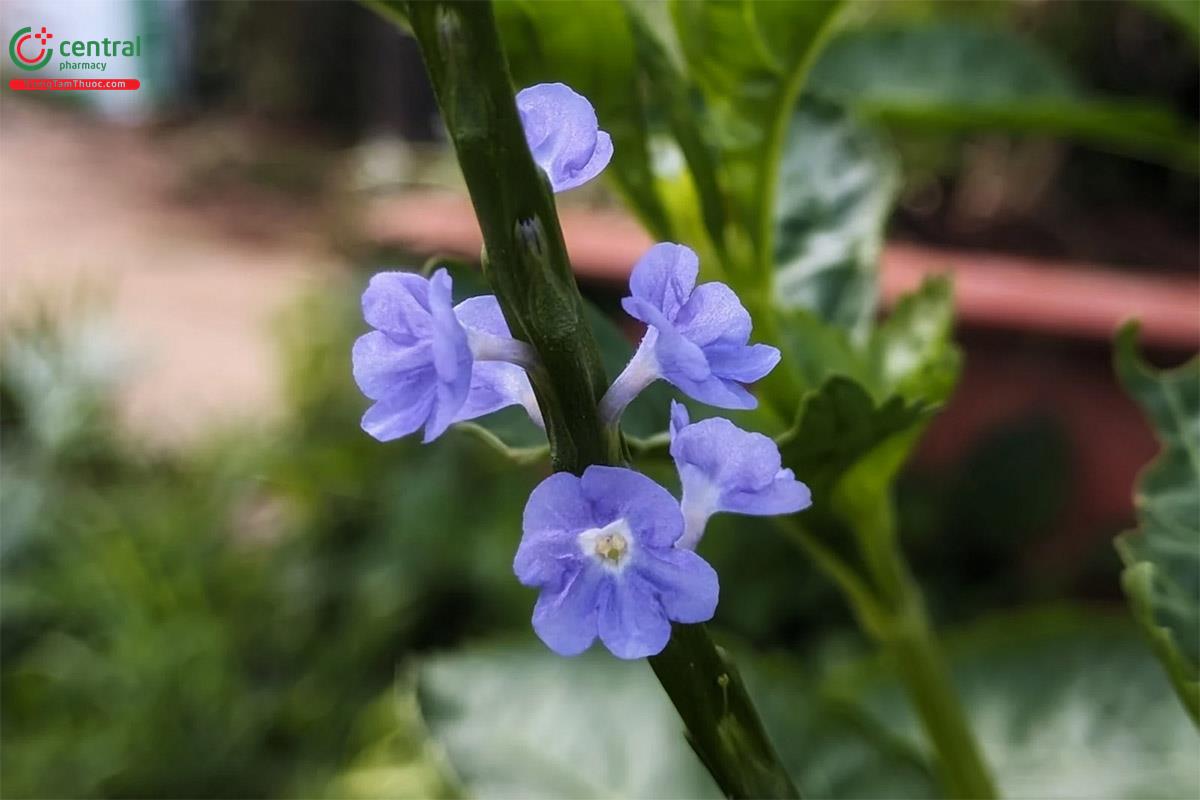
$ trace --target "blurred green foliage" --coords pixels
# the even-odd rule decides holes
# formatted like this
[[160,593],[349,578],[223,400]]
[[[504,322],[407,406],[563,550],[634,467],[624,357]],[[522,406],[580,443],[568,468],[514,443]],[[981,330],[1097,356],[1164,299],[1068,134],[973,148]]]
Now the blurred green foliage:
[[355,734],[376,698],[386,695],[405,656],[510,625],[527,615],[528,599],[506,569],[519,536],[520,503],[537,475],[507,470],[479,443],[458,434],[436,449],[409,443],[380,447],[357,428],[362,405],[346,375],[349,343],[355,328],[351,289],[332,302],[314,297],[285,326],[290,414],[277,430],[244,431],[190,454],[153,454],[118,435],[110,386],[71,366],[88,359],[89,337],[43,323],[6,334],[1,390],[4,444],[3,677],[4,792],[8,796],[267,796],[320,794],[330,774],[357,754]]
[[890,124],[921,130],[980,130],[1046,133],[1081,140],[1102,148],[1162,161],[1195,171],[1198,165],[1195,147],[1196,127],[1164,107],[1145,101],[1096,96],[1080,87],[1076,79],[1055,59],[1024,37],[1003,29],[959,20],[875,23],[845,33],[833,40],[812,70],[811,92],[852,106],[866,115]]

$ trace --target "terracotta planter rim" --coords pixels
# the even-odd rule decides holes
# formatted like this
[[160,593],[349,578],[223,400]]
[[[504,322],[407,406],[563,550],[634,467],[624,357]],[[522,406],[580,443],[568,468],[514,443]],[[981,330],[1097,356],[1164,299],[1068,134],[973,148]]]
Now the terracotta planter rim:
[[[1200,279],[1168,275],[1131,273],[1109,266],[1078,262],[1061,262],[999,254],[943,249],[891,240],[883,250],[880,284],[885,307],[932,274],[950,274],[955,283],[959,325],[1034,333],[1077,339],[1109,341],[1118,326],[1131,317],[1141,319],[1143,342],[1152,346],[1193,350],[1200,346]],[[372,200],[366,211],[365,236],[374,244],[397,246],[431,255],[443,254],[476,259],[482,242],[468,199],[450,192],[419,191]],[[581,278],[624,285],[634,262],[653,242],[635,220],[620,212],[565,208],[559,212],[574,270]]]

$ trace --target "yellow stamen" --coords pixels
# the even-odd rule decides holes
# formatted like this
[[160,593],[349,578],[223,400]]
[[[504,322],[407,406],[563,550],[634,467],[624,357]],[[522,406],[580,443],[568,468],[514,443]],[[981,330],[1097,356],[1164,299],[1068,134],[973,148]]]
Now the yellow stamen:
[[624,556],[628,548],[628,541],[619,533],[608,533],[596,537],[594,547],[596,555],[618,564]]

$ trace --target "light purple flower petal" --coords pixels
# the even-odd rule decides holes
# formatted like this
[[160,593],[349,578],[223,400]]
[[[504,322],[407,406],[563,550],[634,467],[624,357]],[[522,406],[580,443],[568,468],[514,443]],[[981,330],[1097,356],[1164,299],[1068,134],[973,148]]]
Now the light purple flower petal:
[[757,408],[757,399],[737,381],[724,379],[712,374],[702,380],[694,380],[681,370],[668,372],[665,368],[663,377],[693,399],[720,408],[743,410]]
[[672,327],[671,321],[662,312],[657,305],[652,302],[636,296],[622,298],[621,304],[623,309],[632,317],[644,323],[651,328],[670,331]]
[[[510,363],[493,361],[475,361],[473,368],[470,387],[466,401],[455,417],[454,422],[466,421],[486,415],[512,405],[521,405],[531,409],[536,405],[531,384],[523,368]],[[454,307],[455,315],[465,328],[498,337],[511,338],[510,330],[494,295],[485,295],[466,299]]]
[[581,482],[582,492],[592,507],[592,516],[598,525],[604,525],[619,519],[626,519],[639,543],[645,546],[666,548],[672,546],[683,532],[682,520],[677,502],[665,489],[646,476],[629,469],[601,466],[590,466],[585,472]]
[[438,269],[429,280],[429,295],[430,313],[433,323],[432,347],[434,367],[437,373],[435,408],[425,429],[424,442],[428,443],[439,436],[449,427],[464,404],[470,387],[473,359],[465,330],[456,317],[452,303],[452,281],[446,269]]
[[[678,310],[688,299],[695,288],[699,270],[698,255],[688,247],[672,243],[659,243],[652,246],[636,263],[630,276],[630,289],[633,297],[646,302],[661,312],[668,320],[673,321]],[[651,320],[643,319],[648,325]]]
[[670,407],[670,415],[669,430],[670,438],[673,440],[679,431],[690,424],[690,417],[687,408],[682,404],[672,399]]
[[374,330],[356,340],[353,350],[353,372],[356,382],[367,397],[377,401],[365,414],[362,420],[363,430],[380,441],[389,441],[413,433],[431,417],[436,401],[436,373],[432,365],[431,347],[426,342],[407,347],[397,345],[388,334]]
[[633,659],[647,657],[661,652],[669,640],[671,632],[670,622],[661,605],[641,581],[626,580],[611,584],[598,615],[599,636],[607,648],[618,658]]
[[716,571],[702,558],[693,551],[675,548],[669,550],[646,553],[641,561],[633,564],[639,579],[647,583],[658,598],[667,616],[673,620],[685,623],[695,623],[707,621],[713,617],[718,602],[719,584]]
[[506,358],[511,349],[520,352],[512,338],[495,297],[489,296],[468,299],[457,306],[452,306],[452,280],[446,269],[438,269],[429,279],[407,272],[386,272],[373,276],[362,298],[364,318],[377,329],[357,339],[352,351],[353,373],[360,388],[370,399],[387,402],[364,417],[364,428],[376,438],[389,439],[415,431],[411,421],[418,412],[424,415],[424,442],[428,442],[440,436],[452,423],[472,419],[514,404],[523,405],[540,426],[540,414],[528,378],[520,366],[497,360],[476,361],[472,351],[473,343],[480,347],[485,359]]
[[514,365],[501,362],[475,362],[467,399],[454,418],[453,422],[463,422],[481,417],[512,405],[524,405],[525,393],[533,393],[524,370]]
[[516,95],[516,103],[528,145],[536,163],[549,177],[553,191],[557,193],[579,186],[597,176],[609,164],[613,151],[611,137],[599,129],[595,112],[588,100],[562,83],[547,83],[525,88]]
[[417,340],[425,340],[432,335],[432,321],[429,313],[428,280],[414,273],[392,271],[379,273],[371,278],[362,298],[362,308],[365,321],[374,328],[389,333],[397,343],[410,344]]
[[455,314],[461,324],[467,328],[496,336],[511,337],[511,332],[500,308],[498,301],[494,295],[483,295],[468,298],[454,307]]
[[523,585],[535,587],[550,585],[561,579],[568,561],[573,562],[573,556],[581,554],[575,541],[580,532],[597,526],[590,503],[584,494],[579,478],[567,472],[558,472],[543,480],[532,492],[524,510],[522,526],[524,532],[514,560],[514,572]]
[[711,282],[697,287],[676,314],[673,320],[677,331],[691,341],[703,347],[716,342],[745,345],[751,331],[751,318],[732,289],[723,283]]
[[811,492],[805,484],[796,480],[793,471],[789,469],[781,469],[772,478],[769,484],[761,488],[747,490],[739,489],[728,490],[722,494],[720,510],[745,514],[765,516],[794,513],[812,505]]
[[573,534],[600,524],[595,517],[590,503],[583,489],[581,478],[568,472],[557,472],[544,479],[531,493],[525,508],[522,523],[523,531],[537,533],[549,532]]
[[780,351],[775,347],[763,344],[746,345],[726,345],[714,344],[704,349],[712,372],[725,380],[743,383],[748,383],[761,379],[771,372],[781,359]]
[[423,395],[416,397],[406,397],[402,402],[382,400],[373,404],[365,413],[361,422],[362,429],[378,441],[390,441],[411,434],[421,427],[428,417],[434,401],[434,392],[430,387]]
[[761,434],[742,430],[727,419],[715,417],[691,424],[678,433],[671,444],[670,451],[677,463],[684,463],[696,467],[722,486],[764,486],[770,482],[781,467],[781,457],[777,446],[771,439]]
[[[742,430],[726,419],[714,418],[681,425],[687,418],[681,415],[672,423],[670,452],[676,464],[683,487],[682,509],[688,530],[676,546],[693,550],[700,538],[708,518],[714,513],[723,511],[754,515],[792,514],[811,505],[811,494],[807,486],[796,480],[792,470],[782,468],[779,450],[774,441],[761,434]],[[680,414],[673,408],[673,419]]]
[[542,592],[535,605],[532,620],[534,630],[546,645],[557,654],[570,657],[582,653],[592,644],[597,635],[597,618],[600,604],[609,587],[603,570],[582,568],[569,575],[559,590]]
[[614,145],[610,134],[602,130],[598,130],[596,136],[596,145],[592,155],[588,162],[575,178],[567,183],[561,191],[574,188],[591,180],[602,172],[611,161],[614,151]]
[[714,376],[705,353],[698,345],[668,328],[664,331],[659,330],[654,349],[655,359],[664,377],[683,388],[708,381]]
[[352,348],[353,375],[361,391],[369,398],[376,400],[383,399],[399,391],[406,393],[417,390],[434,381],[436,377],[433,370],[431,345],[427,342],[419,342],[412,345],[399,345],[388,335],[380,331],[372,331],[358,338]]

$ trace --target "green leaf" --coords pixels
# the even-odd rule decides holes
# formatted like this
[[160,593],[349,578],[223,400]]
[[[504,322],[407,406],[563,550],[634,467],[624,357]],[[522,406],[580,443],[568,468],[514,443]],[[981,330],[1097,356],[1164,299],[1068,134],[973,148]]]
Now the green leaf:
[[851,703],[830,701],[818,680],[804,674],[793,659],[776,657],[748,661],[747,680],[763,711],[765,724],[773,740],[779,744],[781,756],[808,797],[822,798],[928,798],[942,796],[923,753],[893,735]]
[[953,299],[951,282],[945,277],[930,277],[915,291],[900,298],[889,317],[874,330],[864,344],[856,346],[845,329],[822,321],[809,311],[797,310],[780,315],[778,324],[787,366],[791,367],[803,388],[819,387],[832,377],[841,376],[858,384],[879,403],[898,395],[906,401],[927,406],[939,404],[948,397],[957,379],[961,358],[953,342]]
[[[1014,798],[1188,798],[1200,795],[1200,776],[1196,769],[1196,737],[1186,715],[1178,707],[1166,682],[1130,627],[1110,618],[1060,610],[1048,610],[988,620],[946,640],[946,653],[973,727],[986,752],[1003,796]],[[890,671],[881,663],[865,680],[845,682],[839,690],[849,698],[867,696],[865,706],[873,718],[915,747],[924,746],[917,721]]]
[[1139,478],[1135,496],[1139,527],[1118,537],[1116,544],[1126,568],[1121,580],[1137,620],[1150,640],[1187,709],[1200,725],[1200,357],[1172,370],[1156,370],[1145,363],[1136,352],[1137,325],[1132,323],[1121,328],[1115,343],[1115,366],[1122,383],[1147,414],[1163,448]]
[[935,130],[1005,130],[1046,133],[1079,139],[1100,147],[1195,168],[1198,164],[1193,127],[1167,110],[1141,102],[1090,96],[1050,57],[1023,38],[1012,33],[960,21],[936,20],[919,22],[876,24],[841,33],[829,43],[812,69],[809,90],[885,122]]
[[846,378],[858,384],[879,403],[898,395],[910,403],[934,405],[944,402],[958,379],[961,356],[953,341],[954,309],[953,286],[946,277],[929,277],[915,291],[900,298],[886,320],[874,330],[863,345],[855,345],[845,329],[828,323],[801,309],[780,315],[778,324],[787,364],[806,389],[814,389],[834,377]]
[[458,796],[450,771],[425,730],[413,689],[407,682],[401,682],[368,705],[355,720],[354,739],[362,745],[348,765],[330,780],[326,789],[326,797],[344,800],[374,800],[378,798],[452,798]]
[[809,91],[852,104],[939,105],[986,107],[1010,105],[1033,99],[1071,101],[1081,93],[1068,73],[1025,38],[998,28],[983,27],[962,20],[933,20],[910,22],[892,22],[847,30],[833,37],[812,68]]
[[720,154],[721,179],[734,218],[753,247],[761,270],[766,268],[771,256],[771,224],[780,147],[790,115],[811,58],[839,4],[832,2],[755,3],[750,0],[706,0],[698,2],[680,0],[671,5],[673,22],[690,78],[698,86],[706,101],[707,131]]
[[910,430],[929,417],[925,406],[908,403],[897,395],[878,406],[867,390],[853,380],[837,376],[830,379],[818,390],[807,395],[801,405],[793,428],[779,438],[783,463],[813,490],[814,504],[828,499],[837,480],[859,461],[892,437]]
[[[1194,734],[1162,677],[1129,628],[1111,620],[1068,612],[1045,611],[986,621],[948,641],[953,672],[1006,797],[1195,797]],[[718,791],[677,733],[678,719],[645,665],[622,662],[596,651],[572,660],[557,658],[538,644],[503,641],[428,660],[417,670],[420,705],[425,721],[469,795],[481,797],[718,797]],[[806,674],[791,658],[751,659],[739,652],[749,686],[764,712],[764,722],[806,797],[937,797],[918,724],[892,672],[881,662],[833,669],[821,679]]]
[[[720,253],[724,254],[726,221],[723,195],[719,183],[716,157],[701,130],[690,87],[676,63],[670,56],[665,45],[646,18],[647,8],[627,3],[626,8],[640,66],[641,80],[648,107],[662,113],[683,158],[686,162],[707,236]],[[674,228],[681,233],[690,227],[676,209]],[[660,185],[670,199],[668,178]],[[687,242],[700,249],[701,241]]]
[[[507,641],[428,660],[418,670],[419,701],[428,728],[442,747],[469,795],[480,797],[612,797],[717,798],[721,793],[678,733],[679,719],[644,664],[622,662],[596,650],[573,660],[557,657],[540,645]],[[891,736],[870,717],[844,703],[830,704],[821,696],[818,683],[802,673],[796,663],[788,659],[754,660],[739,652],[739,660],[749,664],[748,681],[763,708],[769,733],[781,744],[784,762],[810,797],[929,797],[933,791],[928,769],[918,751]]]
[[874,635],[884,635],[894,598],[899,597],[902,589],[895,564],[895,531],[890,492],[891,484],[918,439],[935,406],[924,402],[910,402],[898,394],[878,403],[864,386],[849,378],[834,375],[817,390],[805,395],[794,426],[778,438],[783,464],[812,490],[813,505],[799,516],[782,518],[778,526],[843,589],[861,625]]
[[899,302],[890,317],[858,348],[851,342],[847,332],[800,310],[789,313],[781,327],[786,350],[805,386],[820,386],[805,395],[793,426],[778,438],[783,463],[812,489],[814,506],[798,517],[789,519],[782,527],[846,592],[862,624],[872,631],[881,632],[889,597],[899,596],[904,584],[895,568],[895,527],[890,496],[891,484],[936,408],[947,398],[957,379],[960,358],[951,338],[952,299],[949,281],[934,277]]
[[450,761],[469,795],[477,797],[578,798],[612,797],[717,798],[721,794],[680,734],[680,720],[646,664],[620,661],[597,651],[574,659],[559,658],[538,643],[523,647],[509,641],[431,660],[420,667],[418,677],[419,698],[428,727],[445,748]]
[[824,321],[807,309],[796,309],[777,313],[778,342],[784,358],[778,369],[791,369],[803,391],[815,390],[831,377],[840,376],[850,379],[875,393],[875,383],[870,364],[862,347],[852,342],[846,329]]
[[929,403],[942,403],[948,398],[957,381],[962,357],[952,341],[954,308],[952,284],[947,277],[927,277],[917,290],[900,298],[886,320],[872,334],[868,349],[870,372],[878,391],[883,395],[898,394],[908,400]]
[[880,137],[832,104],[805,98],[793,116],[787,132],[775,209],[774,304],[782,310],[806,309],[821,319],[846,329],[856,336],[864,335],[876,310],[878,261],[882,244],[883,229],[899,185],[899,171],[892,153]]
[[588,98],[596,108],[601,127],[613,137],[614,149],[610,174],[646,227],[661,239],[671,238],[671,225],[656,189],[648,151],[647,111],[642,105],[634,41],[624,7],[619,0],[595,0],[585,3],[555,3],[510,0],[494,4],[510,68],[518,88],[544,82],[563,82]]

